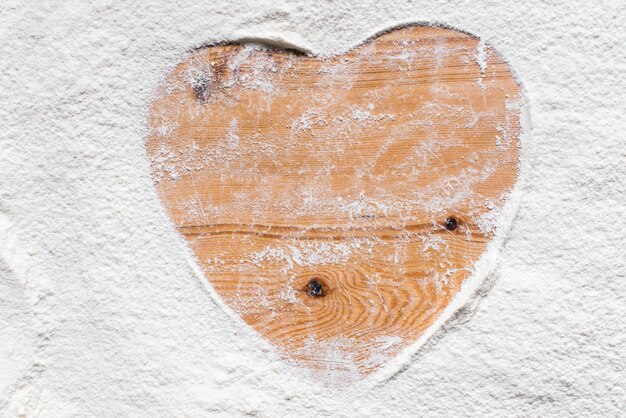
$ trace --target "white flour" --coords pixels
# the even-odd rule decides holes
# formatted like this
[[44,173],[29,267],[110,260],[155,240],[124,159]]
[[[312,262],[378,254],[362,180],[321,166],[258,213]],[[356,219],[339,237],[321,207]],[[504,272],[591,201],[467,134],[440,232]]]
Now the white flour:
[[[618,416],[625,409],[626,351],[626,280],[624,222],[626,188],[625,139],[626,7],[623,2],[523,2],[454,1],[439,5],[429,1],[363,1],[356,3],[273,1],[157,2],[123,5],[119,2],[33,2],[5,0],[0,7],[0,302],[0,411],[7,416],[298,416],[504,416]],[[147,107],[158,84],[186,50],[211,41],[264,38],[324,55],[344,51],[375,33],[403,22],[440,22],[479,35],[506,58],[524,86],[531,108],[532,134],[524,139],[523,200],[498,261],[493,250],[478,268],[483,271],[496,267],[477,299],[417,353],[395,360],[372,379],[346,387],[326,387],[278,358],[271,346],[206,294],[189,259],[190,253],[170,222],[154,190],[144,149]],[[365,120],[379,116],[375,109],[354,109]],[[292,128],[305,129],[317,120],[313,113]],[[313,262],[310,254],[299,254],[301,263]],[[341,354],[340,344],[327,350]],[[282,257],[268,252],[257,257]],[[392,336],[380,345],[394,344]]]

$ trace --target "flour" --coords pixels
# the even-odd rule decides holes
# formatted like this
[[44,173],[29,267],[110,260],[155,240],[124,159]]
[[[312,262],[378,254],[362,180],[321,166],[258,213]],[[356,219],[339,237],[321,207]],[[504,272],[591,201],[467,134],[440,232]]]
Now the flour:
[[[64,3],[9,0],[0,5],[0,121],[0,409],[4,416],[415,416],[619,416],[625,409],[625,315],[626,269],[623,258],[625,195],[623,74],[626,70],[624,2],[489,2],[365,1],[354,3],[276,1],[143,3],[140,9],[110,1]],[[333,386],[285,361],[208,288],[186,245],[171,224],[155,192],[144,148],[147,109],[160,82],[187,51],[211,42],[261,39],[325,56],[341,53],[380,31],[411,22],[439,22],[479,35],[485,47],[475,60],[483,65],[492,47],[506,59],[524,86],[533,122],[524,128],[522,177],[504,214],[483,219],[485,230],[497,226],[499,235],[475,269],[475,278],[459,301],[412,349],[395,358],[371,358],[371,363],[386,365],[370,379],[342,387]],[[160,154],[168,176],[178,176],[212,160],[209,150],[191,148],[183,155]],[[364,198],[345,202],[348,212],[394,211],[386,202]],[[367,107],[337,117],[368,123],[375,117],[395,117]],[[217,209],[194,202],[193,217],[218,217]],[[320,355],[346,356],[345,341],[335,341]],[[307,124],[320,123],[312,109],[292,129],[307,130]],[[286,247],[286,261],[314,262],[311,254],[297,254]],[[271,80],[250,78],[249,87],[272,92]],[[235,124],[223,144],[223,156],[240,135]],[[412,47],[408,44],[394,65],[405,66]],[[350,251],[349,247],[324,249],[339,259]],[[381,351],[394,348],[394,335],[379,341]],[[428,152],[406,161],[407,166],[428,157]],[[440,205],[448,204],[443,185]],[[163,125],[163,136],[176,127]],[[508,142],[503,125],[502,144]]]

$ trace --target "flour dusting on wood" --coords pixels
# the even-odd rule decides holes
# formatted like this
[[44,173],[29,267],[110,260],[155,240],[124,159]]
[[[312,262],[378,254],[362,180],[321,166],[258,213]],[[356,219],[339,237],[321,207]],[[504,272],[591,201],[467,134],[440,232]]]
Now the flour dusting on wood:
[[[336,380],[356,380],[382,366],[425,333],[461,289],[492,235],[501,209],[517,176],[521,95],[506,63],[481,40],[447,29],[414,26],[385,34],[341,56],[318,58],[253,44],[213,46],[193,52],[168,76],[154,101],[150,116],[151,135],[147,144],[155,183],[175,225],[187,240],[213,288],[233,310],[297,364]],[[317,298],[307,294],[311,281],[315,282]]]

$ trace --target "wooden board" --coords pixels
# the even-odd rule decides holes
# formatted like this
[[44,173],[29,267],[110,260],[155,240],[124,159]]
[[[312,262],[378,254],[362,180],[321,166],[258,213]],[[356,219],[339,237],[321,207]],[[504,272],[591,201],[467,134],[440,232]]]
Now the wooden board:
[[521,91],[503,58],[473,36],[443,28],[418,26],[402,28],[382,35],[342,55],[323,58],[254,45],[221,45],[200,49],[187,56],[165,80],[155,96],[149,117],[150,134],[146,146],[156,187],[174,224],[185,238],[215,291],[253,328],[272,342],[285,357],[313,370],[339,372],[358,377],[375,370],[419,338],[457,294],[492,237],[496,216],[517,176]]

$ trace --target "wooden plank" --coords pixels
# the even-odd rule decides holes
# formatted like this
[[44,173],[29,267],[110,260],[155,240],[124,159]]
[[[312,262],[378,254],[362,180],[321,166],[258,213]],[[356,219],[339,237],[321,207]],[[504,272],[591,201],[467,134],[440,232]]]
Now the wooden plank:
[[184,59],[165,80],[157,92],[149,116],[150,133],[146,146],[156,187],[171,218],[192,249],[208,280],[223,300],[290,359],[310,369],[340,371],[361,376],[375,370],[419,338],[457,294],[493,234],[493,219],[517,177],[521,90],[501,56],[473,36],[443,28],[418,26],[402,28],[382,35],[342,55],[322,58],[254,45],[220,45],[197,50]]

